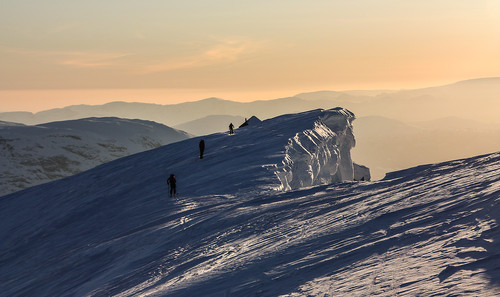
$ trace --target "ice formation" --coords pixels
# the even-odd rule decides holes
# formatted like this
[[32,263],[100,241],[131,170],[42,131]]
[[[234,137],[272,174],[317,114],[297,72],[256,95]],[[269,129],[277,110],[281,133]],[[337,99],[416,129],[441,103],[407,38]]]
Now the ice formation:
[[276,170],[276,174],[281,182],[280,190],[291,190],[310,186],[354,180],[356,176],[359,180],[363,176],[367,181],[369,178],[369,168],[362,166],[354,166],[350,151],[355,145],[355,141],[352,123],[355,118],[354,114],[346,109],[339,108],[329,110],[325,110],[320,117],[314,124],[313,128],[296,133],[294,137],[290,139],[285,150],[285,157],[280,167]]

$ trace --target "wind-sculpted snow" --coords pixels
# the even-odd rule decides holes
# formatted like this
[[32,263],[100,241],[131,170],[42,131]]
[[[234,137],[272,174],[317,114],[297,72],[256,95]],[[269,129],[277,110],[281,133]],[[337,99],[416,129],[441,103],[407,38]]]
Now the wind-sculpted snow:
[[[316,122],[330,112],[318,110],[306,113],[284,116],[236,130],[235,135],[217,134],[205,137],[205,159],[197,159],[199,138],[190,139],[114,161],[69,178],[35,187],[3,197],[0,201],[0,295],[5,296],[388,296],[498,296],[500,292],[500,228],[500,153],[438,164],[427,165],[389,174],[384,180],[375,182],[345,182],[284,191],[275,190],[281,183],[274,172],[286,154],[287,141],[302,131],[314,130]],[[171,172],[177,175],[179,197],[168,198],[165,179]]]
[[302,187],[340,182],[354,179],[354,170],[350,152],[355,143],[352,127],[352,121],[355,119],[354,114],[344,109],[334,109],[326,112],[314,124],[314,128],[297,133],[294,137],[290,139],[286,149],[285,159],[282,165],[276,173],[281,182],[280,189],[286,190],[297,189]]

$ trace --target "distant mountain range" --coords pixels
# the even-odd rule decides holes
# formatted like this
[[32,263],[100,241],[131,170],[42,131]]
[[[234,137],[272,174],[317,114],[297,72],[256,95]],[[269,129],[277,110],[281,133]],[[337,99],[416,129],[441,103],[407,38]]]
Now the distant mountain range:
[[141,103],[112,102],[104,105],[77,105],[43,111],[34,114],[27,112],[12,112],[0,113],[0,120],[29,124],[38,124],[48,122],[93,117],[105,117],[110,116],[126,118],[150,120],[173,127],[209,116],[218,115],[246,117],[256,116],[261,119],[265,119],[288,113],[294,113],[319,108],[331,108],[339,106],[349,109],[359,117],[368,116],[381,116],[406,122],[432,120],[445,117],[456,117],[478,121],[500,123],[498,112],[500,108],[500,78],[486,78],[459,82],[454,84],[444,86],[411,90],[391,91],[346,91],[342,92],[326,91],[299,94],[292,97],[263,101],[246,102],[244,103],[212,98],[191,102],[169,105],[164,105]]
[[292,97],[243,103],[213,98],[192,102],[170,105],[162,105],[143,103],[112,102],[104,105],[79,105],[33,113],[25,112],[0,113],[0,120],[29,124],[90,117],[105,117],[110,116],[155,121],[187,132],[194,135],[202,135],[226,131],[231,121],[237,128],[245,119],[255,115],[262,120],[276,116],[319,108],[331,108],[339,106],[346,108],[353,112],[358,119],[354,123],[354,131],[357,142],[352,154],[364,164],[371,168],[373,179],[382,178],[386,172],[402,169],[424,163],[438,162],[488,153],[500,150],[500,78],[485,78],[464,81],[443,86],[411,90],[392,90],[322,91],[298,94]]
[[191,134],[199,136],[204,135],[220,132],[229,131],[229,124],[232,123],[236,127],[237,127],[244,122],[244,117],[240,116],[222,115],[210,115],[205,117],[174,126],[174,128],[184,131],[187,131]]
[[354,121],[354,134],[356,138],[356,147],[352,150],[353,158],[370,167],[374,179],[384,178],[385,173],[419,165],[468,157],[481,154],[492,153],[500,150],[500,125],[488,124],[454,117],[442,118],[437,120],[408,123],[388,118],[372,116],[374,117],[360,117]]
[[0,196],[28,187],[75,174],[121,157],[151,149],[170,143],[190,138],[190,134],[150,121],[121,119],[117,118],[89,118],[85,119],[50,123],[34,126],[27,126],[14,123],[0,122]]

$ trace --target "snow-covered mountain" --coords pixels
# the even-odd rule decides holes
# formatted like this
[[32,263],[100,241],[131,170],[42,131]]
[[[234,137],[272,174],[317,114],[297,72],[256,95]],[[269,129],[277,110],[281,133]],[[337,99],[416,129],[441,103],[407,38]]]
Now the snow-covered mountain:
[[118,158],[189,138],[188,134],[163,125],[148,121],[113,118],[89,118],[78,120],[48,123],[35,126],[26,126],[18,124],[4,122],[0,123],[0,196],[31,186],[75,174]]
[[[113,102],[101,105],[76,105],[34,113],[20,112],[8,112],[0,113],[0,120],[31,124],[96,116],[110,116],[150,120],[183,130],[198,136],[225,131],[231,121],[238,127],[231,118],[244,118],[254,115],[261,119],[265,119],[287,113],[300,112],[317,108],[332,108],[338,106],[342,106],[357,114],[358,120],[354,131],[360,140],[353,153],[359,160],[372,169],[374,179],[380,179],[388,172],[402,169],[424,163],[440,162],[494,152],[500,150],[500,118],[498,114],[500,107],[500,77],[468,80],[448,85],[410,90],[321,91],[300,94],[285,98],[247,102],[237,102],[215,98],[177,104],[166,105],[139,103]],[[379,125],[387,126],[382,117],[396,124],[395,130],[406,127],[407,131],[403,133],[393,132],[393,127],[380,130]],[[456,127],[465,127],[467,131],[457,131]]]
[[[389,174],[384,180],[376,182],[351,182],[354,170],[347,151],[353,144],[351,124],[353,117],[346,109],[318,111],[283,116],[239,129],[232,135],[221,133],[203,137],[206,144],[205,159],[198,159],[198,137],[120,159],[66,179],[34,187],[3,197],[0,202],[0,291],[6,296],[373,296],[495,296],[500,294],[500,235],[498,225],[500,210],[500,153],[438,164],[422,166]],[[169,199],[165,179],[170,173],[176,173],[179,195]]]

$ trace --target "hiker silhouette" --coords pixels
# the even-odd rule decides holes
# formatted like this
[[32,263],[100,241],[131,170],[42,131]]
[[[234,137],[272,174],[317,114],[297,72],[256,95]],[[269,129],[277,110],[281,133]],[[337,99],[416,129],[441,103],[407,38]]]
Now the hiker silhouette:
[[200,155],[200,159],[203,159],[203,156],[205,147],[205,143],[203,139],[201,141],[200,139],[199,145]]
[[249,125],[248,120],[246,117],[244,123],[243,123],[238,127],[241,128]]
[[167,185],[169,185],[170,189],[169,194],[170,192],[170,197],[172,197],[172,195],[176,196],[176,179],[174,174],[171,174],[169,178],[167,180]]

